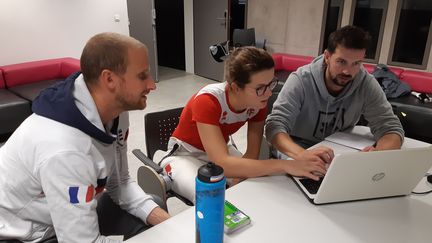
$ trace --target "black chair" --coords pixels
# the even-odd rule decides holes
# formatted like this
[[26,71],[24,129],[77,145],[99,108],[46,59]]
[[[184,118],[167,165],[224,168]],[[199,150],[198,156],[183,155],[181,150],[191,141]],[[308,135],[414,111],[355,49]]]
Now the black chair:
[[255,45],[257,48],[261,48],[262,49],[267,50],[266,47],[266,40],[265,38],[257,37],[256,38]]
[[[56,237],[52,237],[54,238],[47,239],[43,241],[39,242],[42,243],[58,243],[57,239]],[[22,241],[10,239],[11,240],[0,240],[0,243],[21,243]]]
[[250,28],[248,29],[234,29],[233,34],[233,45],[234,47],[251,46],[255,46],[256,42],[255,35],[255,30],[254,28]]
[[193,203],[171,190],[170,185],[171,181],[167,176],[162,174],[163,170],[157,163],[153,161],[153,156],[157,150],[161,150],[166,151],[167,149],[169,139],[177,125],[183,108],[183,107],[145,114],[144,121],[147,156],[139,149],[134,149],[132,152],[136,157],[146,165],[139,168],[138,171],[138,184],[145,192],[157,195],[165,201],[170,197],[175,196],[188,205],[193,206]]
[[176,108],[157,112],[149,113],[145,115],[144,119],[146,146],[147,156],[149,159],[153,159],[154,153],[158,150],[162,150],[166,151],[167,149],[169,139],[177,126],[179,122],[179,120],[183,107],[179,107],[181,108]]

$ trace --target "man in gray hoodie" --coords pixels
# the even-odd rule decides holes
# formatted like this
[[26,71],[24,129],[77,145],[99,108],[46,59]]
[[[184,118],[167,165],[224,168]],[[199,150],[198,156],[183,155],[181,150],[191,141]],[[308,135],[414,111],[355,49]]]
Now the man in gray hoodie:
[[288,156],[297,160],[312,160],[327,164],[332,160],[334,155],[332,149],[325,147],[319,147],[314,149],[306,150],[295,142],[294,137],[313,142],[323,141],[325,137],[338,131],[342,131],[351,128],[356,125],[362,114],[367,121],[376,142],[375,146],[364,148],[365,151],[392,149],[399,149],[403,140],[404,132],[399,120],[394,114],[390,104],[387,100],[384,93],[376,79],[365,70],[362,64],[370,38],[368,33],[354,26],[346,26],[334,32],[329,36],[328,46],[323,55],[316,58],[311,63],[300,68],[289,76],[274,104],[272,112],[267,118],[265,131],[267,140],[273,144],[282,158]]

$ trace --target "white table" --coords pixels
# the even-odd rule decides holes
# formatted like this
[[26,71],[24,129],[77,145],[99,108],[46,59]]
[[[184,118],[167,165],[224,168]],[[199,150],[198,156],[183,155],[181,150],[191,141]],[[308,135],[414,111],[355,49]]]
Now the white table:
[[[422,195],[413,195],[402,197],[333,204],[317,206],[310,203],[290,178],[284,175],[277,175],[265,177],[249,179],[225,191],[227,199],[251,217],[252,223],[245,228],[224,237],[224,243],[249,243],[258,242],[262,243],[287,242],[375,242],[379,243],[432,242],[432,194]],[[158,225],[151,228],[127,241],[128,243],[149,242],[195,242],[195,208],[192,207]],[[406,138],[402,148],[407,148],[428,146],[428,144],[412,139]],[[414,191],[425,191],[432,190],[432,186],[423,178]],[[341,146],[335,146],[335,152],[341,153],[349,151]],[[322,141],[322,145],[330,145]]]
[[[251,217],[252,221],[251,225],[230,235],[225,235],[224,242],[264,242],[268,243],[279,242],[389,242],[432,242],[432,195],[418,196],[414,195],[403,197],[334,204],[318,206],[312,205],[289,177],[282,175],[250,179],[226,191],[226,198]],[[127,241],[128,243],[141,242],[195,242],[195,228],[194,207],[183,212]],[[423,189],[432,188],[423,180],[418,187]]]

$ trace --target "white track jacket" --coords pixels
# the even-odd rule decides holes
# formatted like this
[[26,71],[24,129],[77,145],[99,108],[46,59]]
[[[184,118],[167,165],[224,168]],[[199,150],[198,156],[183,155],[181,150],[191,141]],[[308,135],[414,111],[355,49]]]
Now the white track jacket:
[[96,210],[97,199],[105,190],[124,209],[146,222],[147,216],[157,205],[150,196],[145,194],[129,176],[127,158],[128,112],[124,113],[104,128],[94,102],[81,75],[77,73],[60,83],[42,92],[33,103],[33,114],[24,121],[0,150],[0,239],[17,239],[27,242],[36,242],[50,237],[56,234],[59,242],[114,242],[100,235]]

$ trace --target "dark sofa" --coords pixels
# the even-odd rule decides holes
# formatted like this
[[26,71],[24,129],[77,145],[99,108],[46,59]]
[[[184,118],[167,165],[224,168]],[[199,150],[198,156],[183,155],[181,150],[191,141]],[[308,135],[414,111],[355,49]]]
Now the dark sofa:
[[[412,138],[427,142],[432,144],[432,103],[425,103],[413,95],[408,95],[401,97],[388,100],[391,104],[394,112],[399,118],[404,128],[406,136]],[[314,58],[314,57],[280,53],[276,53],[272,55],[275,62],[275,74],[281,82],[279,84],[274,90],[273,94],[269,101],[269,108],[271,111],[272,105],[284,83],[291,72],[295,71],[300,67],[311,62]],[[411,70],[395,67],[388,68],[397,75],[400,79],[408,84],[413,91],[421,93],[432,94],[432,73]],[[365,62],[364,67],[370,74],[374,71],[375,65],[366,63]]]
[[55,59],[43,60],[10,65],[0,66],[0,142],[6,140],[9,135],[20,125],[22,121],[32,113],[31,108],[31,103],[41,90],[53,84],[58,81],[63,80],[72,73],[80,70],[79,60],[72,58],[59,58]]
[[16,129],[18,125],[17,124],[21,123],[25,118],[31,114],[30,106],[29,101],[18,96],[10,91],[6,89],[6,85],[3,76],[3,72],[0,68],[0,142],[5,139],[8,134]]

